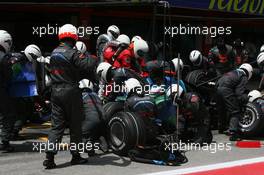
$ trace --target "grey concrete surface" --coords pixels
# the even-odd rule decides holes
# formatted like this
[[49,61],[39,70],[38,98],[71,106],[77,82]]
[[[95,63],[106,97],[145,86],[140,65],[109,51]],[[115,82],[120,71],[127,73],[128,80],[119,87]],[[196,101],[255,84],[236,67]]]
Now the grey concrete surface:
[[[47,129],[28,129],[26,131],[28,135],[25,135],[25,129],[23,135],[26,140],[16,141],[12,142],[16,149],[16,152],[12,153],[0,153],[0,175],[21,175],[52,174],[73,175],[77,174],[92,175],[130,175],[173,170],[179,168],[192,167],[211,164],[258,157],[264,156],[264,148],[254,149],[237,148],[233,145],[231,146],[231,150],[219,151],[212,153],[212,149],[209,151],[195,150],[189,151],[185,154],[189,160],[189,162],[180,166],[175,167],[152,165],[132,162],[127,158],[120,157],[110,153],[105,155],[99,151],[97,156],[89,158],[89,163],[82,165],[70,166],[69,162],[71,158],[69,151],[61,151],[56,157],[57,168],[52,170],[44,170],[42,164],[45,154],[34,151],[32,151],[33,147],[32,142],[40,142],[42,141],[36,138],[25,137],[31,135],[35,136],[38,135],[42,136],[47,133]],[[214,143],[233,144],[228,141],[228,136],[218,134],[214,132]],[[69,137],[67,134],[62,141],[69,142]],[[88,155],[83,154],[84,158]]]

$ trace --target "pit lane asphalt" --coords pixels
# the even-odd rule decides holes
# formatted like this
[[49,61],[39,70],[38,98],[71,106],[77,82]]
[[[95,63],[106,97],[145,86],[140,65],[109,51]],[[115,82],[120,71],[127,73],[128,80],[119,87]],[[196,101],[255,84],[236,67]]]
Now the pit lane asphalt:
[[[71,175],[75,174],[94,175],[131,175],[172,170],[204,165],[233,161],[264,156],[264,148],[238,148],[232,143],[231,150],[217,151],[213,153],[214,147],[210,150],[192,150],[185,153],[189,161],[181,166],[162,166],[138,163],[129,161],[130,158],[120,157],[111,153],[105,154],[99,151],[97,156],[89,158],[89,164],[70,166],[69,162],[71,158],[69,151],[62,151],[56,156],[55,160],[58,166],[56,169],[50,170],[45,170],[42,165],[42,162],[46,154],[33,151],[33,142],[42,142],[39,136],[45,136],[49,130],[45,128],[38,129],[40,128],[23,129],[22,134],[25,140],[15,141],[11,143],[16,147],[16,152],[12,153],[0,153],[0,175],[19,175],[54,174]],[[231,144],[228,140],[227,136],[218,133],[214,130],[214,143],[226,143]],[[69,142],[69,135],[65,135],[63,142]],[[88,156],[83,153],[84,158]]]

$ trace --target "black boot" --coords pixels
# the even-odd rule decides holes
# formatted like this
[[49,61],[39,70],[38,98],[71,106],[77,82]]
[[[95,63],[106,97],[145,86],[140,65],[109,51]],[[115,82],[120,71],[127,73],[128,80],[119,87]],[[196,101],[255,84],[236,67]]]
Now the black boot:
[[52,169],[56,167],[56,165],[54,161],[54,154],[52,153],[46,153],[46,158],[43,163],[43,165],[45,168],[46,169]]
[[227,130],[228,132],[229,130],[226,126],[220,125],[218,127],[218,133],[221,134],[226,134]]
[[21,140],[22,139],[19,135],[19,130],[14,130],[11,134],[11,140],[14,141]]
[[14,150],[14,148],[10,145],[8,141],[3,141],[1,145],[0,146],[0,150],[2,151],[9,152],[13,152]]
[[195,146],[203,146],[204,142],[204,139],[201,137],[196,137],[193,139],[193,143],[195,143]]
[[232,132],[228,129],[224,131],[223,130],[223,134],[228,135],[226,136],[231,136],[232,134]]
[[84,158],[81,157],[79,153],[73,153],[72,156],[71,165],[73,165],[84,164],[88,162],[88,160]]
[[100,150],[104,152],[104,153],[108,153],[109,151],[109,147],[107,142],[105,138],[106,137],[100,137],[99,140],[99,144],[100,142],[99,146]]
[[241,136],[237,133],[235,132],[231,132],[230,130],[230,136],[229,140],[232,141],[241,141],[242,140]]
[[95,150],[91,149],[93,150],[88,150],[87,152],[89,157],[92,157],[96,155]]
[[[94,148],[93,147],[90,149],[86,149],[85,152],[89,154],[87,155],[90,157],[92,157],[96,155]],[[87,145],[88,144],[94,145],[94,143],[93,139],[89,138],[91,137],[86,137],[89,139],[84,139],[83,142],[84,143]]]

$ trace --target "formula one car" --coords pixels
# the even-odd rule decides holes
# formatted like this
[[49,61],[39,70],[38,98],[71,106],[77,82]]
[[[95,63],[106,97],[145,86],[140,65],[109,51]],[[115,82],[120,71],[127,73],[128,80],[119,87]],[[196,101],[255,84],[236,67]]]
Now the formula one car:
[[[217,126],[217,121],[219,117],[217,113],[216,107],[215,84],[217,80],[217,77],[213,79],[209,80],[206,77],[206,73],[202,70],[195,70],[191,72],[186,76],[185,81],[188,87],[189,88],[199,93],[204,100],[204,102],[207,106],[211,116],[212,125],[216,130]],[[263,100],[259,99],[253,102],[249,102],[244,106],[242,107],[244,112],[244,114],[239,123],[241,133],[245,136],[255,136],[259,135],[262,130],[264,126],[264,121]]]
[[[104,121],[107,128],[107,136],[110,147],[119,155],[127,155],[131,149],[136,147],[145,148],[156,148],[167,142],[176,143],[180,140],[190,141],[191,142],[195,140],[198,136],[200,134],[198,130],[202,130],[193,116],[189,111],[181,111],[178,116],[178,122],[177,119],[177,107],[173,104],[172,99],[167,97],[166,92],[157,92],[146,95],[134,96],[130,96],[127,98],[117,98],[121,100],[109,102],[104,105],[105,116]],[[210,143],[212,140],[212,135],[209,129],[203,139],[199,141],[202,143]],[[201,105],[202,110],[206,111],[205,106]]]

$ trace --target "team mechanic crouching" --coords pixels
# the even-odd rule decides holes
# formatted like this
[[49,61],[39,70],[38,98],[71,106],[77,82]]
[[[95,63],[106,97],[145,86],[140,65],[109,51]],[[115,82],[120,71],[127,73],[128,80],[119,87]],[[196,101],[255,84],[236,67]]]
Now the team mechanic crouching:
[[248,80],[252,77],[253,69],[251,65],[246,63],[244,63],[237,69],[229,72],[223,75],[218,81],[216,87],[217,85],[217,91],[218,99],[217,103],[219,113],[223,113],[224,112],[224,115],[220,117],[222,120],[220,124],[220,130],[224,129],[223,126],[225,123],[226,115],[224,111],[228,110],[230,117],[229,125],[229,128],[226,132],[226,134],[230,135],[230,141],[234,141],[241,140],[241,139],[238,132],[239,122],[240,117],[241,119],[242,111],[242,106],[244,106],[248,101],[248,93],[246,87]]

